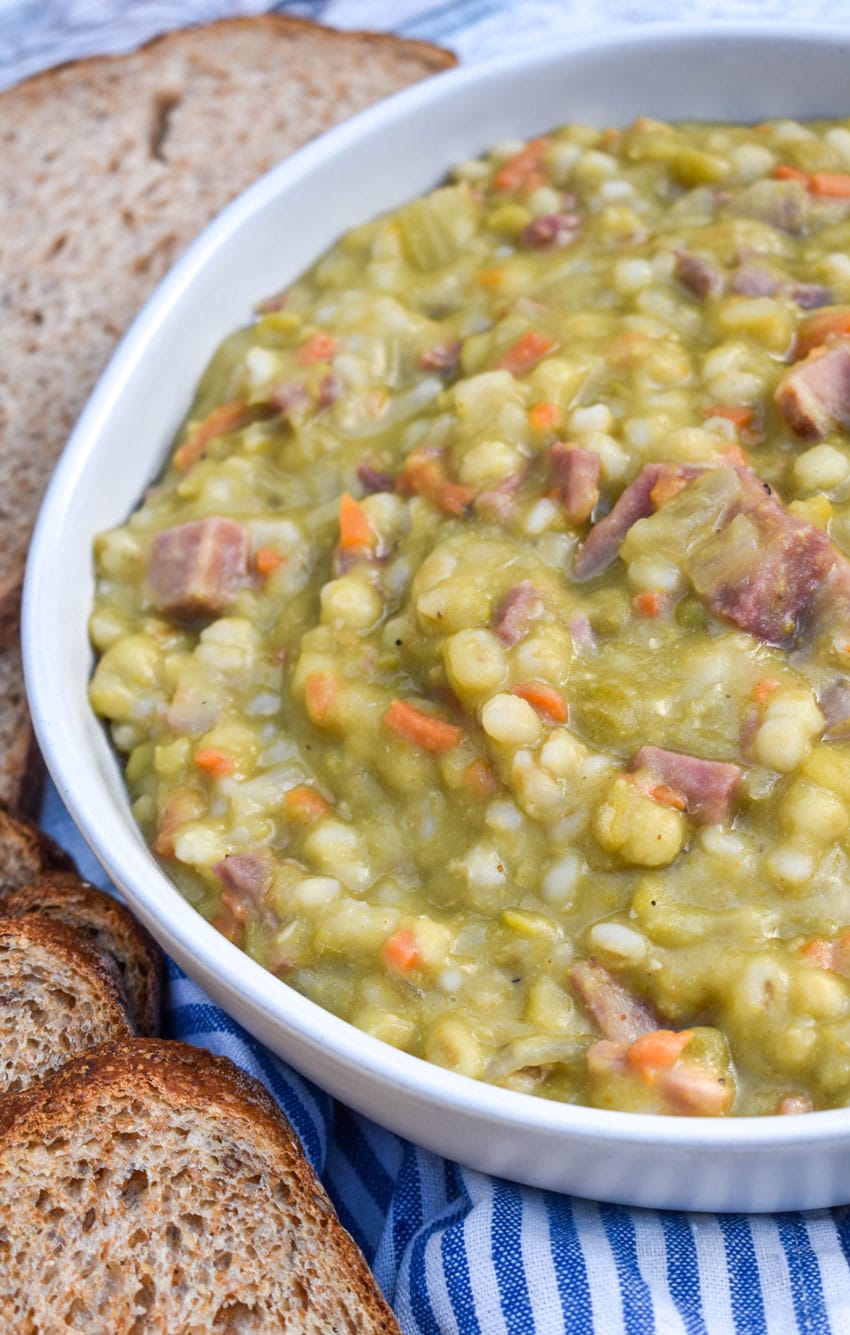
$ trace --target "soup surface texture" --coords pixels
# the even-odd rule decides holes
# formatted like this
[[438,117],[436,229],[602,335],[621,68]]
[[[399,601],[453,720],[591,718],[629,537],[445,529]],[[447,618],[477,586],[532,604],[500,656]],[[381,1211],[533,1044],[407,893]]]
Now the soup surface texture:
[[788,1113],[850,1103],[850,123],[672,126],[642,119],[623,131],[572,125],[460,165],[433,193],[352,232],[214,354],[165,472],[125,524],[98,537],[92,700],[125,760],[134,810],[157,855],[198,911],[287,984],[381,1039],[455,1071],[517,1090],[606,1108],[697,1115]]

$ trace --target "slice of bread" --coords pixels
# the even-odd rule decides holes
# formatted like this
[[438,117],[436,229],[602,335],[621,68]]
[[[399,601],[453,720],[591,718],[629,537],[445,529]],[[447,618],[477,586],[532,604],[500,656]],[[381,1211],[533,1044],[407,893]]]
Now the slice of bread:
[[3,916],[12,917],[35,913],[62,922],[75,931],[77,935],[113,960],[125,989],[131,1018],[136,1034],[151,1036],[159,1033],[164,958],[157,943],[128,910],[113,897],[84,881],[74,873],[56,871],[42,876],[31,883],[9,893],[0,903]]
[[0,1305],[5,1329],[49,1333],[61,1331],[286,1332],[290,1335],[398,1335],[399,1327],[349,1235],[343,1229],[287,1122],[264,1089],[227,1060],[174,1041],[138,1039],[107,1044],[68,1064],[57,1075],[26,1092],[0,1100]]
[[27,884],[48,871],[74,871],[74,865],[69,855],[33,822],[18,814],[14,814],[6,805],[0,803],[0,912],[2,912],[2,897],[13,889]]
[[108,1040],[133,1035],[124,990],[112,961],[83,941],[66,925],[35,914],[16,919],[0,918],[0,1094],[21,1090],[88,1048]]

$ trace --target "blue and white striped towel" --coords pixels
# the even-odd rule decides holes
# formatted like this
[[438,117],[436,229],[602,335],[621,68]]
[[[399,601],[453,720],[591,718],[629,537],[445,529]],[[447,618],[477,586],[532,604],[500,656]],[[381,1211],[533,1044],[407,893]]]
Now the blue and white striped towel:
[[[227,1055],[264,1082],[288,1114],[345,1223],[367,1256],[407,1335],[846,1335],[850,1330],[850,1213],[844,1209],[754,1217],[656,1212],[601,1205],[509,1184],[446,1162],[354,1114],[293,1072],[241,1029],[172,964],[169,979],[167,1033]],[[64,58],[127,47],[168,27],[270,8],[317,17],[341,27],[384,27],[452,46],[466,60],[608,23],[681,18],[680,0],[461,0],[439,4],[423,0],[320,0],[273,5],[253,0],[0,0],[0,86]],[[789,0],[690,0],[690,18],[768,16],[839,20],[850,15],[837,0],[808,0],[803,12]],[[42,822],[74,854],[84,875],[104,885],[103,878],[52,790],[48,792]]]

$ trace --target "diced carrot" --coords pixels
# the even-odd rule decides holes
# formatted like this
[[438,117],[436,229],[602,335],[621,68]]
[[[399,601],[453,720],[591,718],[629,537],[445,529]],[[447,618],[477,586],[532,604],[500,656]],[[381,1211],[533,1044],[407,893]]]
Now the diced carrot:
[[210,412],[195,428],[174,454],[172,462],[178,471],[184,472],[200,458],[209,442],[217,436],[239,429],[250,420],[251,410],[244,401],[236,400],[221,405]]
[[327,814],[331,809],[330,805],[318,790],[307,785],[297,785],[284,794],[284,809],[290,818],[301,823],[311,822]]
[[474,499],[474,493],[470,488],[450,481],[446,475],[439,455],[426,448],[412,450],[396,482],[396,489],[402,495],[420,495],[432,501],[444,513],[459,517],[465,513]]
[[850,337],[850,307],[830,307],[817,312],[804,321],[798,330],[794,356],[796,360],[802,360],[812,351],[834,338]]
[[524,375],[536,367],[556,346],[556,340],[535,330],[531,329],[521,336],[499,359],[496,364],[497,369],[504,369],[516,376]]
[[824,939],[816,939],[806,944],[800,951],[801,955],[813,966],[826,970],[833,970],[835,963],[835,943]]
[[491,797],[498,791],[499,782],[490,765],[484,760],[479,758],[471,762],[464,770],[461,775],[463,786],[470,795],[477,798],[486,799]]
[[159,820],[157,831],[152,847],[154,852],[159,856],[169,858],[174,856],[174,838],[184,825],[199,818],[204,812],[206,805],[201,793],[192,788],[182,787],[174,790],[168,798]]
[[850,972],[850,932],[845,931],[838,939],[815,939],[803,947],[800,953],[807,961],[817,967],[846,975]]
[[534,188],[546,178],[543,172],[543,158],[548,142],[545,138],[539,138],[530,141],[513,157],[506,162],[493,176],[493,185],[497,190],[516,191],[530,186]]
[[687,480],[681,477],[669,475],[662,475],[654,485],[650,493],[650,500],[655,510],[659,509],[668,501],[677,495],[687,484]]
[[722,458],[728,463],[734,466],[744,468],[749,467],[749,458],[745,450],[738,443],[733,443],[722,451]]
[[554,428],[560,424],[562,416],[561,411],[557,404],[546,402],[542,402],[531,409],[528,414],[530,426],[536,430],[546,430]]
[[547,683],[535,680],[529,680],[517,684],[511,688],[511,693],[527,701],[538,713],[546,716],[556,722],[566,722],[568,718],[568,705],[559,691]]
[[778,678],[771,676],[767,676],[757,681],[753,687],[752,692],[752,696],[757,703],[762,704],[770,697],[781,684]]
[[297,361],[303,365],[309,365],[324,362],[331,360],[336,350],[336,341],[332,336],[320,331],[310,337],[304,345],[298,350]]
[[194,764],[204,772],[216,777],[222,777],[232,774],[236,768],[235,761],[230,754],[218,748],[212,747],[206,747],[197,749],[194,755]]
[[237,918],[230,906],[225,904],[219,914],[213,919],[211,924],[217,931],[234,944],[240,945],[244,935],[244,923]]
[[674,1065],[693,1036],[693,1031],[687,1030],[678,1032],[664,1029],[659,1029],[639,1036],[630,1046],[627,1053],[627,1061],[642,1073],[647,1080],[651,1081],[657,1072],[668,1069]]
[[773,178],[779,180],[795,180],[800,182],[808,187],[810,179],[808,173],[792,166],[787,164],[781,164],[773,169],[772,174]]
[[308,715],[312,723],[322,726],[331,722],[335,703],[339,694],[339,680],[335,674],[328,672],[322,672],[309,675],[305,681],[305,702]]
[[687,801],[685,797],[680,791],[665,783],[657,783],[648,788],[648,795],[654,800],[681,812],[687,809]]
[[633,598],[633,605],[637,613],[644,617],[653,618],[661,614],[664,606],[663,596],[659,592],[646,590],[639,593]]
[[384,717],[385,725],[397,735],[434,754],[440,754],[452,749],[463,739],[463,729],[424,712],[404,701],[397,699],[392,702]]
[[372,546],[375,541],[375,535],[366,513],[361,504],[345,491],[340,498],[339,508],[340,548],[347,550]]
[[708,417],[719,417],[731,421],[738,428],[749,426],[753,419],[754,411],[751,407],[740,405],[724,405],[711,405],[703,409],[704,415]]
[[260,576],[267,577],[285,564],[286,558],[274,548],[269,546],[264,546],[257,549],[254,556],[254,563],[255,569]]
[[501,268],[497,267],[489,267],[479,273],[476,280],[479,286],[489,290],[494,290],[500,287],[503,277],[503,272]]
[[399,973],[406,973],[416,968],[421,962],[421,954],[413,931],[407,927],[397,929],[385,942],[380,953],[382,960],[387,967]]
[[844,199],[850,197],[850,173],[816,172],[809,175],[809,188],[812,193],[819,196]]

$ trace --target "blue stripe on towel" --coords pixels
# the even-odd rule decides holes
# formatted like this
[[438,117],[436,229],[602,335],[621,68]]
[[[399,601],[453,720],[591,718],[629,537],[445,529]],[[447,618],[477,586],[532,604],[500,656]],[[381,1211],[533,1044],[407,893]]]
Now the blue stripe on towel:
[[759,1274],[750,1221],[745,1215],[719,1215],[718,1221],[723,1237],[729,1269],[730,1294],[737,1332],[741,1335],[779,1335],[779,1332],[767,1332]]

